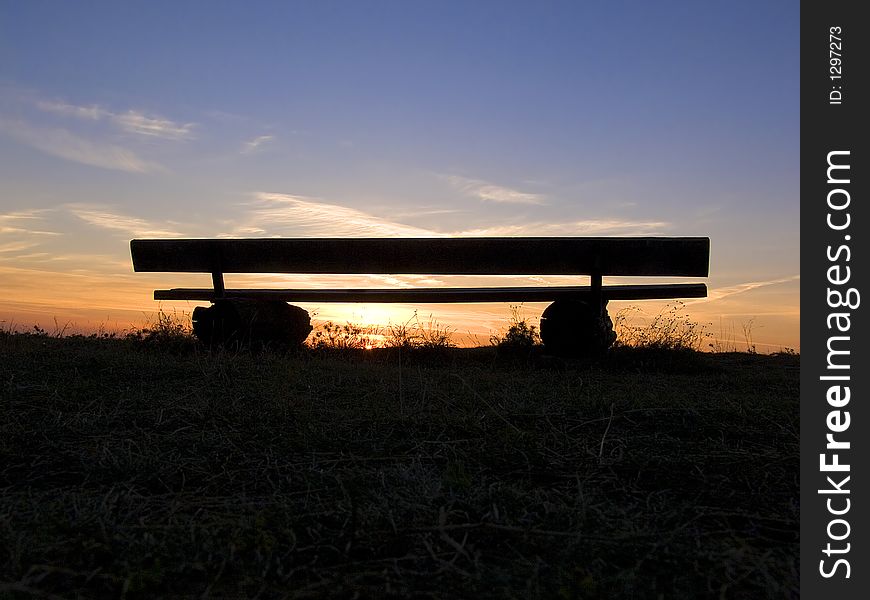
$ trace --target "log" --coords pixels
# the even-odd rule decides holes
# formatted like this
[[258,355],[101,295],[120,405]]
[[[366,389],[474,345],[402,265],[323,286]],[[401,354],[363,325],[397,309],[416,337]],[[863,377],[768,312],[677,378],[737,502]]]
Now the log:
[[557,300],[547,307],[542,314],[540,321],[540,331],[541,339],[548,353],[560,356],[596,356],[604,353],[616,340],[613,323],[606,309],[606,300],[600,308],[596,303],[582,300]]
[[192,317],[193,330],[198,339],[207,345],[236,345],[246,347],[265,347],[292,348],[301,346],[312,330],[309,314],[302,308],[278,301],[243,299],[218,299],[210,307],[195,307]]

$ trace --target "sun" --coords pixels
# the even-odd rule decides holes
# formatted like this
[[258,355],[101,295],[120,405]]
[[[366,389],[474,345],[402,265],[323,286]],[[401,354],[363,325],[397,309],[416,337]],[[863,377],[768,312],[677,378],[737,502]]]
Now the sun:
[[339,323],[351,323],[364,327],[382,328],[392,324],[401,323],[406,321],[414,315],[414,309],[403,305],[368,305],[350,304],[346,305],[337,304],[327,307],[322,307],[317,311],[319,319],[329,320]]

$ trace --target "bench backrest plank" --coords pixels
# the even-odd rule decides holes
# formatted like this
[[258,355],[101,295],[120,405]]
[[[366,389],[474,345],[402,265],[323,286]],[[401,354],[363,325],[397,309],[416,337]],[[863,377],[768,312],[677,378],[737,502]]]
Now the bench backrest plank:
[[277,238],[233,239],[140,239],[131,241],[131,253],[135,272],[359,274],[503,275],[571,275],[595,273],[618,276],[679,276],[704,277],[708,275],[710,240],[705,237],[525,237],[489,238]]

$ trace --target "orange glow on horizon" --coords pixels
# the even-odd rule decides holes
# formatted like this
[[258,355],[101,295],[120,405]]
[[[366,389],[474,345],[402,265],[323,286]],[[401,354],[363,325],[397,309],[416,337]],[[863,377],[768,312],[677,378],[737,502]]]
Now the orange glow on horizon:
[[[25,330],[37,325],[49,332],[86,333],[107,331],[120,333],[140,328],[156,320],[157,311],[176,312],[183,320],[188,318],[196,305],[207,306],[208,302],[157,302],[152,299],[153,288],[207,286],[209,277],[184,274],[84,273],[43,272],[13,267],[0,267],[0,274],[19,292],[12,298],[0,299],[0,328]],[[788,306],[794,292],[769,287],[716,298],[721,293],[711,289],[711,299],[687,301],[679,314],[703,326],[706,337],[703,345],[718,348],[746,349],[751,343],[760,352],[773,352],[786,349],[800,350],[799,324],[800,306]],[[372,346],[381,343],[391,327],[408,326],[448,329],[457,346],[487,345],[491,335],[507,331],[512,309],[508,303],[469,304],[299,304],[310,312],[315,328],[329,322],[339,325],[351,323],[367,330]],[[634,326],[643,326],[673,304],[666,301],[612,302],[608,310],[613,319],[622,314]],[[531,303],[520,306],[520,316],[536,327],[546,303]],[[342,283],[334,278],[329,285],[337,288]],[[346,284],[360,287],[358,279]]]

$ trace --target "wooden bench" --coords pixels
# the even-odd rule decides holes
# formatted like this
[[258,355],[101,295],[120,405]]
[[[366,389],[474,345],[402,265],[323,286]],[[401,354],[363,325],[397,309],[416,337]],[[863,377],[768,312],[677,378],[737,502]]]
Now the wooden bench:
[[[477,302],[554,302],[542,316],[541,329],[545,344],[549,345],[546,334],[555,341],[557,329],[580,326],[565,315],[584,313],[580,321],[606,317],[607,301],[704,297],[708,294],[704,283],[603,285],[603,276],[707,277],[709,265],[709,237],[503,237],[499,238],[269,238],[247,239],[138,239],[130,241],[133,265],[136,272],[180,272],[211,273],[212,288],[179,288],[154,290],[155,300],[193,300],[217,303],[231,301],[414,303]],[[590,285],[563,286],[359,289],[226,289],[223,278],[226,273],[445,275],[557,275],[590,276]]]

